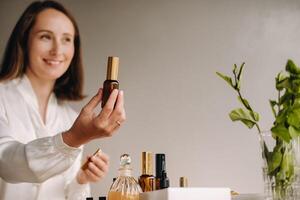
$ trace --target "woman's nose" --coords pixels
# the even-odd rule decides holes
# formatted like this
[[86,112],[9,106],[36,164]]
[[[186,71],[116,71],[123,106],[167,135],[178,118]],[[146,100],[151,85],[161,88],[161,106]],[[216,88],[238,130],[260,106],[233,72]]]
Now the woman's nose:
[[53,41],[50,52],[52,56],[53,55],[57,55],[61,54],[62,49],[62,45],[59,41],[55,40],[53,40]]

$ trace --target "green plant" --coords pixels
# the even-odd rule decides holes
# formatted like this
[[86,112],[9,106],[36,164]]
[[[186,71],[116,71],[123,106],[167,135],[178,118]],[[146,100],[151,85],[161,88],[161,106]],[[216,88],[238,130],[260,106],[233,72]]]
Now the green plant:
[[[292,60],[288,60],[285,68],[285,72],[281,72],[276,76],[275,81],[276,89],[278,93],[277,100],[269,100],[273,114],[275,119],[273,125],[270,130],[275,141],[275,147],[271,150],[268,149],[266,143],[261,139],[263,147],[263,155],[267,163],[267,173],[270,179],[275,179],[276,187],[275,189],[280,197],[284,196],[286,188],[290,186],[294,178],[295,174],[294,170],[293,153],[291,146],[291,140],[300,136],[300,69]],[[257,128],[260,138],[262,138],[262,132],[258,123],[259,121],[259,114],[253,110],[248,101],[241,95],[241,78],[245,63],[244,63],[239,67],[235,64],[233,68],[233,77],[226,76],[218,72],[216,72],[218,76],[225,80],[238,94],[238,100],[242,103],[243,107],[232,110],[229,115],[232,121],[239,121],[246,125],[250,129],[255,126]]]

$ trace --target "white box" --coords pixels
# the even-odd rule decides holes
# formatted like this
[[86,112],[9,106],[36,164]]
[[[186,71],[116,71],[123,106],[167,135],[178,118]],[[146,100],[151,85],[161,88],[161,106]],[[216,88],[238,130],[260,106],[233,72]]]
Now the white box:
[[189,188],[170,188],[149,192],[145,192],[141,194],[140,195],[140,200],[231,200],[231,196],[230,189],[228,188],[191,188],[187,187]]

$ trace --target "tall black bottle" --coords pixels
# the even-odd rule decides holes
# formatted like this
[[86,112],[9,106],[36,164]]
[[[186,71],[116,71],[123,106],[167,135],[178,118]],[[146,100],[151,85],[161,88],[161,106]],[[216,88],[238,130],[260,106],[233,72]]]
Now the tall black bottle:
[[168,188],[170,183],[169,182],[169,178],[167,177],[166,166],[166,161],[165,154],[156,154],[155,160],[156,166],[156,178],[155,176],[156,182],[156,188],[157,190],[160,189]]

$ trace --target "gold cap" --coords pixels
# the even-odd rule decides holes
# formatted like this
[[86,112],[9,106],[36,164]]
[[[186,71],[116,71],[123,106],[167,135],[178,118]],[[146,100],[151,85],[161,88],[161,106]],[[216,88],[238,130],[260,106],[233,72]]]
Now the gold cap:
[[188,181],[186,177],[180,177],[180,182],[179,180],[180,184],[180,187],[188,187]]
[[153,175],[153,156],[151,152],[142,152],[142,174],[145,175]]
[[109,57],[108,58],[107,71],[107,75],[106,79],[109,80],[117,80],[118,76],[119,61],[119,57],[115,57],[111,56]]

